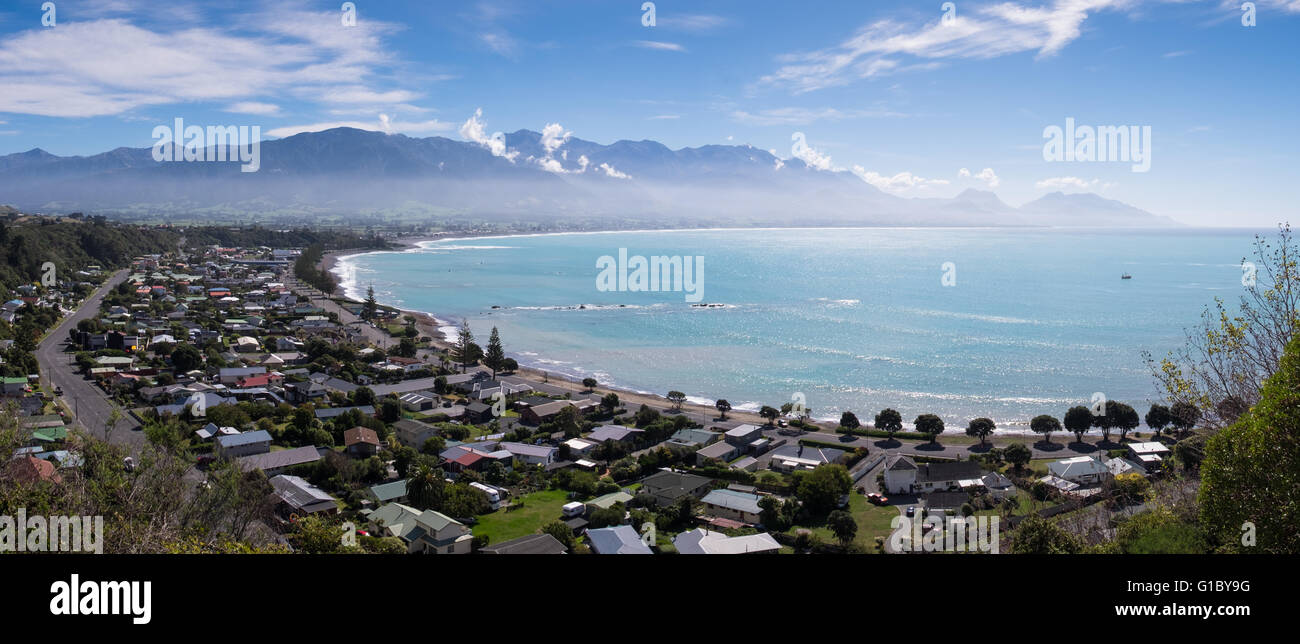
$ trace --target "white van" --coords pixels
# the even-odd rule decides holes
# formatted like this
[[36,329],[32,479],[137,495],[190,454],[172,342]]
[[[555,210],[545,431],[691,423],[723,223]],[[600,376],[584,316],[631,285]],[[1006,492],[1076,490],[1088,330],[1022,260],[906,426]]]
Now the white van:
[[569,518],[579,517],[585,514],[586,508],[584,503],[580,502],[571,502],[562,506],[562,512],[564,517]]

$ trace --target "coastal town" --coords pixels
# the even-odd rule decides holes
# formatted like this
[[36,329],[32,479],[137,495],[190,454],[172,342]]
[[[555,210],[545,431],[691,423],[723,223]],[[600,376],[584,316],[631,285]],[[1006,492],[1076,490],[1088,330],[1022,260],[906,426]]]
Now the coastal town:
[[[284,551],[458,554],[628,554],[897,553],[942,550],[945,536],[993,521],[979,552],[1014,552],[1014,534],[1072,520],[1070,543],[1104,549],[1116,543],[1116,520],[1142,510],[1153,487],[1187,487],[1188,481],[1170,474],[1194,467],[1192,451],[1174,449],[1197,425],[1189,411],[1153,405],[1142,436],[1134,409],[1122,403],[1068,410],[1062,423],[1049,415],[1034,419],[1040,438],[997,434],[988,418],[946,431],[939,417],[921,413],[906,431],[899,411],[883,409],[869,428],[847,411],[837,425],[814,421],[796,400],[744,413],[723,400],[710,407],[688,403],[680,391],[657,397],[610,389],[589,378],[580,382],[521,367],[507,355],[508,338],[474,338],[465,326],[456,338],[443,338],[432,317],[319,290],[323,249],[206,246],[134,257],[124,269],[85,265],[68,279],[21,286],[4,307],[7,324],[45,314],[50,327],[35,351],[40,371],[5,378],[2,403],[15,420],[22,440],[5,472],[22,485],[55,486],[85,464],[81,434],[125,448],[124,471],[142,467],[140,452],[161,448],[185,456],[187,484],[208,490],[221,472],[235,471],[246,479],[259,511],[234,537]],[[1075,433],[1075,441],[1051,440],[1052,432]]]

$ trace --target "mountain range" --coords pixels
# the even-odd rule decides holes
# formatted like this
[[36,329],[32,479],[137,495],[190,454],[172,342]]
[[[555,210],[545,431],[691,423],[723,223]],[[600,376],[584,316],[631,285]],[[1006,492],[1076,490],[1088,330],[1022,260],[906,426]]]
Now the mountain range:
[[784,159],[752,146],[714,145],[673,150],[658,142],[621,140],[607,145],[523,129],[482,143],[437,137],[418,138],[349,128],[338,128],[261,142],[258,172],[241,172],[239,162],[155,162],[151,148],[120,148],[90,156],[59,157],[40,149],[0,156],[0,202],[39,212],[124,212],[178,215],[229,212],[369,213],[407,210],[482,218],[601,218],[677,224],[985,226],[1063,226],[1151,227],[1177,225],[1174,221],[1092,193],[1053,193],[1014,208],[991,192],[969,189],[952,198],[904,198],[884,192],[850,172],[818,170],[796,158]]

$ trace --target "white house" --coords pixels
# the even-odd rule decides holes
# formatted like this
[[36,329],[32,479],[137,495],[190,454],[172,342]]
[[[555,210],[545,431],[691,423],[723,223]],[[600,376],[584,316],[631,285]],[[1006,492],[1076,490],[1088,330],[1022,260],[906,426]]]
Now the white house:
[[1071,458],[1059,460],[1047,465],[1050,474],[1058,478],[1084,485],[1095,485],[1100,483],[1110,474],[1110,470],[1100,459],[1093,456],[1080,456]]

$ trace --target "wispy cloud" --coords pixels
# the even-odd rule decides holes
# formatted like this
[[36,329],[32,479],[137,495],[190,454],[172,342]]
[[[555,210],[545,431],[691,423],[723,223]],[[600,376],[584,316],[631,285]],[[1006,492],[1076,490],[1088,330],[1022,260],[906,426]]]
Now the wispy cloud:
[[879,20],[863,26],[851,37],[835,45],[809,52],[784,55],[778,59],[783,65],[772,73],[761,78],[760,84],[788,88],[796,94],[847,84],[857,80],[910,70],[933,68],[951,59],[985,59],[1025,52],[1036,52],[1040,56],[1052,56],[1081,35],[1082,25],[1092,12],[1125,6],[1129,0],[1055,0],[1049,5],[1034,7],[1008,2],[969,9],[949,24],[936,20],[920,25],[904,24],[892,19]]
[[679,44],[670,42],[641,40],[635,40],[632,44],[638,47],[657,50],[680,52],[686,52],[686,48]]
[[864,118],[903,117],[907,114],[885,110],[841,110],[834,108],[822,108],[818,109],[789,107],[766,109],[755,113],[739,110],[731,112],[730,117],[733,121],[749,125],[765,126],[782,125],[802,125],[824,120],[829,121]]
[[1104,182],[1096,178],[1088,180],[1073,176],[1063,176],[1059,177],[1051,177],[1035,182],[1036,187],[1041,189],[1060,190],[1066,189],[1087,190],[1104,189],[1109,188],[1112,184]]
[[906,192],[916,189],[922,189],[947,185],[949,181],[941,179],[929,179],[904,171],[891,176],[885,176],[873,171],[868,171],[860,165],[855,165],[852,169],[853,173],[867,183],[887,192],[898,193]]
[[705,32],[714,30],[728,24],[730,20],[724,16],[701,14],[672,14],[657,17],[657,26],[692,32]]
[[232,113],[261,115],[266,116],[272,116],[280,114],[280,108],[277,104],[249,101],[235,103],[228,106],[224,111]]
[[1000,179],[992,168],[985,168],[977,173],[973,173],[968,169],[963,167],[958,172],[959,178],[971,178],[982,182],[990,188],[997,188],[1000,184]]

